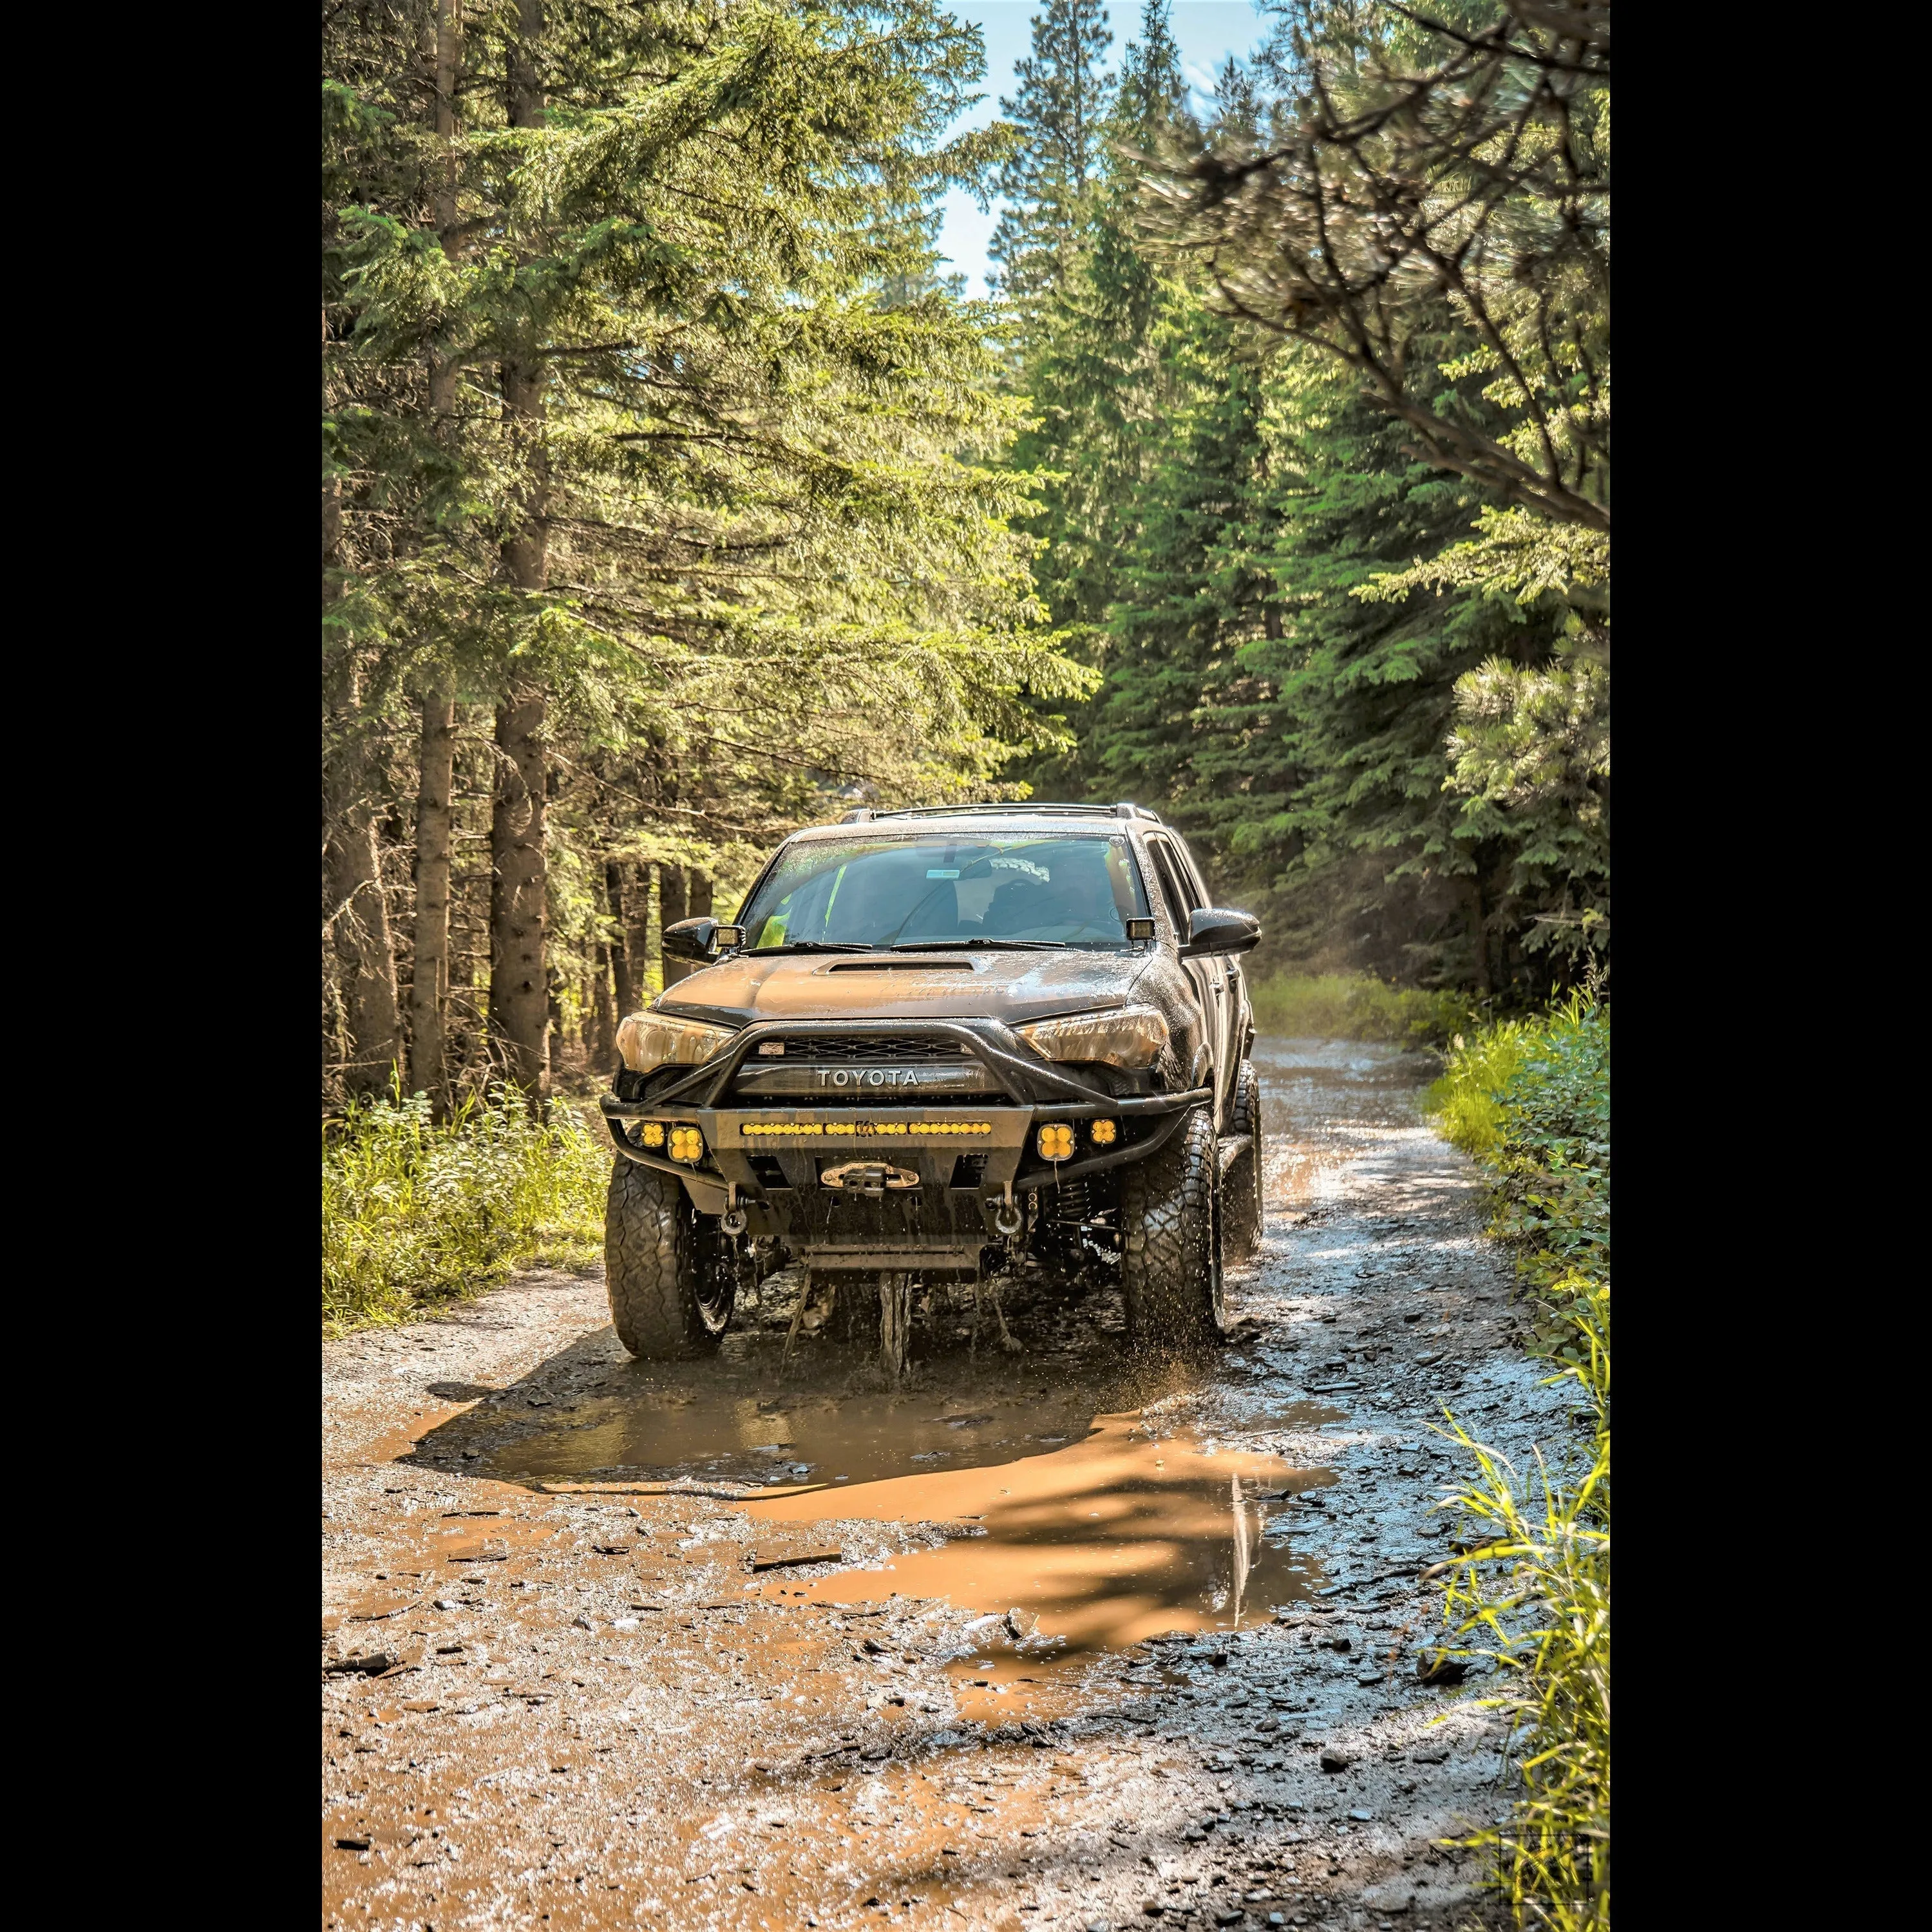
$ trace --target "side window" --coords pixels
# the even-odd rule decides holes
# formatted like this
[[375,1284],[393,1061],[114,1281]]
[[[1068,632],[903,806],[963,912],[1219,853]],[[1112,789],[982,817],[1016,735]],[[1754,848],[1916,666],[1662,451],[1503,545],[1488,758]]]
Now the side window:
[[1190,929],[1190,895],[1180,881],[1172,854],[1164,840],[1150,840],[1149,844],[1168,914],[1178,938],[1185,944]]
[[1191,854],[1176,841],[1164,841],[1189,910],[1204,908],[1214,903],[1208,895],[1202,876]]

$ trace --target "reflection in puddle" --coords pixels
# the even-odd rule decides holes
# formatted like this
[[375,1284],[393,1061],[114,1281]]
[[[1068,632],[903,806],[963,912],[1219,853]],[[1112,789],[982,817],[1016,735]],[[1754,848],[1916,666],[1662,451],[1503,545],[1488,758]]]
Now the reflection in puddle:
[[[1329,1471],[1298,1469],[1272,1456],[1228,1450],[1184,1436],[1162,1436],[1138,1412],[1096,1417],[1090,1436],[1064,1449],[990,1467],[902,1477],[864,1485],[752,1502],[742,1507],[754,1521],[802,1522],[856,1520],[957,1523],[972,1531],[934,1550],[901,1554],[882,1569],[827,1576],[808,1586],[808,1596],[822,1603],[937,1598],[988,1616],[985,1647],[954,1670],[963,1686],[992,1696],[1024,1674],[1039,1678],[1054,1656],[1126,1646],[1166,1631],[1226,1629],[1267,1618],[1273,1606],[1307,1598],[1320,1577],[1274,1523],[1289,1496],[1334,1480]],[[1015,1628],[989,1622],[1012,1610]]]
[[788,1484],[801,1481],[868,1484],[912,1470],[962,1471],[1030,1455],[1085,1436],[1100,1391],[1089,1382],[1069,1380],[1042,1387],[1039,1364],[1000,1364],[984,1367],[961,1388],[925,1393],[803,1393],[762,1397],[738,1387],[634,1390],[587,1398],[554,1426],[493,1448],[478,1466],[494,1476],[547,1481],[596,1477],[655,1480],[686,1478]]

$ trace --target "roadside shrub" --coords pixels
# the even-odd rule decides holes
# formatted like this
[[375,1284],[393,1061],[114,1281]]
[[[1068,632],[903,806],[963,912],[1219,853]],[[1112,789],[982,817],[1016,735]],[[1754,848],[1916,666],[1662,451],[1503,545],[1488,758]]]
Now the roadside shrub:
[[1258,1031],[1294,1037],[1346,1039],[1415,1046],[1444,1046],[1458,1029],[1473,1024],[1473,1009],[1465,994],[1397,988],[1364,974],[1277,975],[1252,986],[1250,993]]
[[1444,1614],[1457,1656],[1490,1660],[1504,1689],[1482,1703],[1508,1714],[1522,1792],[1508,1824],[1465,1841],[1493,1854],[1496,1882],[1522,1924],[1564,1932],[1600,1932],[1610,1924],[1610,1182],[1608,1010],[1580,996],[1543,1019],[1496,1025],[1453,1046],[1448,1070],[1428,1096],[1446,1136],[1481,1160],[1493,1175],[1493,1234],[1514,1246],[1534,1322],[1534,1348],[1555,1365],[1554,1380],[1574,1380],[1585,1398],[1588,1448],[1561,1455],[1553,1471],[1539,1451],[1532,1483],[1451,1419],[1445,1432],[1472,1456],[1474,1474],[1445,1504],[1489,1531],[1490,1540],[1447,1566]]
[[578,1263],[596,1254],[610,1159],[601,1138],[561,1100],[537,1114],[512,1091],[468,1096],[445,1124],[434,1122],[426,1095],[356,1104],[325,1124],[322,1159],[322,1314],[326,1334],[403,1321],[422,1302],[472,1294],[501,1279],[518,1263],[538,1260]]

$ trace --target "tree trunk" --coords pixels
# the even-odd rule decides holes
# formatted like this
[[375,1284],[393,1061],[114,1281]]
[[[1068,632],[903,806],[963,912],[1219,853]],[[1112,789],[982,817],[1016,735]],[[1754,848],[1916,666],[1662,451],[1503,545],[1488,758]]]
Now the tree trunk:
[[548,994],[546,972],[547,881],[544,847],[545,771],[541,738],[545,709],[542,694],[525,687],[497,708],[496,736],[499,754],[491,823],[491,856],[490,1024],[510,1077],[533,1096],[548,1094]]
[[375,1096],[388,1090],[400,1054],[398,995],[387,904],[381,878],[374,814],[354,782],[361,772],[354,770],[338,796],[327,828],[324,860],[329,881],[332,938],[340,970],[341,994],[350,1049],[343,1083],[350,1095]]
[[455,707],[447,685],[439,685],[423,698],[416,844],[413,980],[410,1000],[411,1088],[427,1094],[439,1119],[446,1111],[448,1096],[445,1039],[450,982],[450,886]]
[[[437,0],[434,38],[434,132],[444,151],[440,159],[432,194],[432,214],[446,255],[453,260],[458,250],[454,230],[458,218],[458,165],[453,146],[457,130],[455,101],[460,64],[462,27],[460,0]],[[433,346],[428,358],[429,404],[433,417],[446,417],[454,404],[457,362]]]
[[637,1010],[640,1004],[632,975],[631,947],[628,940],[631,928],[627,917],[627,868],[610,861],[604,868],[611,936],[608,942],[608,962],[614,990],[616,1017],[620,1019]]
[[690,916],[687,910],[687,878],[684,867],[660,864],[658,868],[660,922],[659,928],[662,982],[667,988],[697,969],[694,962],[674,958],[662,951],[662,935],[670,926]]
[[652,868],[646,865],[626,869],[626,951],[636,1010],[646,1006],[652,994],[648,984],[650,953],[652,890]]
[[1479,995],[1486,998],[1492,990],[1486,931],[1486,913],[1479,873],[1469,877],[1470,920],[1477,988]]
[[713,882],[711,878],[693,868],[688,872],[688,916],[707,916],[712,914],[713,905]]
[[[532,1096],[545,1097],[549,1091],[549,993],[546,970],[547,871],[544,842],[547,777],[543,744],[546,708],[544,693],[536,686],[519,682],[497,709],[496,740],[499,751],[491,830],[492,872],[490,1023],[512,1077]],[[522,468],[519,526],[502,548],[504,574],[520,591],[538,594],[548,586],[548,476],[543,436],[545,402],[542,362],[506,360],[502,374],[505,422],[512,458]],[[509,117],[512,126],[533,128],[543,124],[544,101],[535,52],[543,26],[542,0],[518,0],[519,34],[509,50]]]
[[600,941],[596,947],[592,986],[591,1017],[593,1028],[590,1048],[594,1070],[610,1070],[615,1061],[614,1038],[617,1015],[613,998],[613,947],[610,941]]

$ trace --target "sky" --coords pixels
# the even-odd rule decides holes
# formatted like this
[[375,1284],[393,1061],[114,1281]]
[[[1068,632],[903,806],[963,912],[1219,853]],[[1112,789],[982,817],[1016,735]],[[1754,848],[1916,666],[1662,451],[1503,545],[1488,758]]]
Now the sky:
[[[1216,74],[1230,54],[1246,57],[1266,38],[1267,23],[1250,0],[1172,0],[1172,28],[1187,80],[1201,97],[1211,95]],[[956,16],[982,28],[988,68],[982,101],[954,124],[958,131],[985,125],[999,116],[999,100],[1015,92],[1014,66],[1030,50],[1031,20],[1040,9],[1040,0],[955,0],[949,9]],[[964,191],[955,189],[944,199],[941,246],[955,270],[964,274],[968,297],[986,295],[987,250],[1002,206],[995,200],[983,214]],[[1108,72],[1117,73],[1126,43],[1136,37],[1142,9],[1139,0],[1113,0],[1106,9],[1114,38],[1106,59]]]

